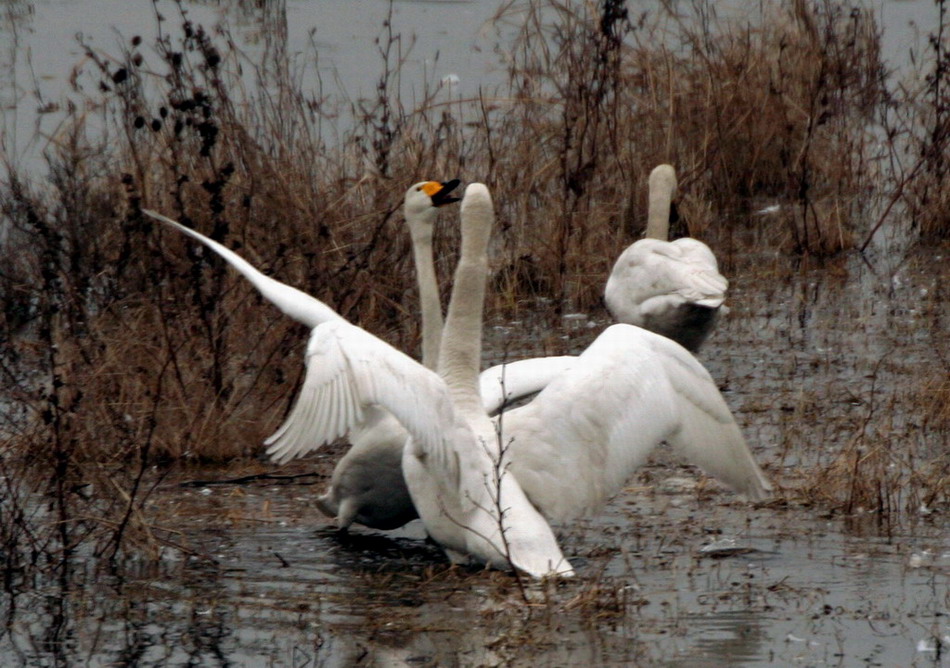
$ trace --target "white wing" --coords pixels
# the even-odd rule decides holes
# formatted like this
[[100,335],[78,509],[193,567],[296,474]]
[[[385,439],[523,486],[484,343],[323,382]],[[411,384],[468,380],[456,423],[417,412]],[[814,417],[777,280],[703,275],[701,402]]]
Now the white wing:
[[252,283],[262,295],[288,316],[312,328],[322,323],[342,318],[336,312],[319,300],[297,289],[282,283],[263,274],[234,252],[217,242],[198,232],[152,210],[142,209],[143,213],[164,223],[199,241],[213,250]]
[[295,405],[281,427],[266,441],[268,454],[276,461],[283,462],[317,448],[343,435],[363,420],[363,407],[374,405],[387,409],[407,430],[415,445],[433,459],[433,463],[446,471],[450,479],[458,479],[457,460],[447,442],[455,428],[455,417],[446,386],[440,377],[383,341],[358,327],[341,319],[317,327],[312,332],[306,355],[306,375]]
[[489,414],[493,414],[506,405],[540,391],[555,378],[567,371],[576,361],[576,356],[551,356],[521,360],[497,365],[483,371],[479,376],[480,393],[484,409]]
[[548,519],[563,520],[595,511],[619,490],[657,445],[667,439],[690,460],[730,486],[757,499],[771,488],[752,458],[715,384],[699,363],[686,350],[666,338],[630,325],[615,325],[607,329],[578,359],[574,368],[552,381],[531,403],[504,414],[504,436],[512,452],[512,470],[531,500]]
[[756,463],[729,408],[708,371],[686,349],[663,337],[653,337],[652,345],[657,354],[662,356],[665,371],[675,398],[678,417],[678,429],[665,440],[689,462],[699,467],[737,492],[755,501],[768,498],[772,486]]
[[668,269],[677,275],[677,281],[681,286],[678,291],[687,300],[704,306],[717,307],[723,303],[729,282],[719,273],[717,260],[710,248],[702,242],[692,238],[681,238],[670,243],[670,247],[678,249],[676,263],[668,263]]

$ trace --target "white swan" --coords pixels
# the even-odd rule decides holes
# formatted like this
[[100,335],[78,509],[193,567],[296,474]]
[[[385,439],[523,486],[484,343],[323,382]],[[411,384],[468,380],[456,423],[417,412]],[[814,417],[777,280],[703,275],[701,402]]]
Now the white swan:
[[334,440],[365,421],[365,409],[379,405],[394,415],[410,434],[403,455],[411,495],[429,534],[457,561],[461,556],[503,568],[511,565],[535,577],[573,574],[547,523],[527,500],[513,476],[506,473],[507,462],[498,459],[498,441],[478,394],[477,366],[481,345],[481,318],[487,270],[486,249],[493,216],[490,195],[485,187],[475,183],[467,189],[463,220],[463,248],[441,347],[442,378],[370,334],[349,323],[320,301],[264,276],[227,248],[153,211],[144,212],[203,242],[225,258],[284,312],[313,327],[307,351],[307,373],[299,396],[286,421],[269,440],[274,457],[292,456]]
[[[324,514],[335,518],[339,527],[345,529],[355,521],[375,528],[390,529],[401,526],[417,517],[401,472],[402,447],[409,435],[398,421],[381,407],[369,407],[364,413],[364,421],[354,426],[349,435],[352,446],[335,467],[328,491],[317,499],[317,506]],[[412,185],[404,195],[404,214],[411,234],[421,304],[423,364],[435,369],[441,340],[442,312],[432,254],[432,235],[439,207],[459,200],[449,194],[459,185],[458,179],[446,182],[424,181]],[[231,251],[153,211],[143,210],[147,214],[178,229],[206,244],[225,258],[269,300],[288,316],[312,328],[335,316],[319,300],[264,275]],[[279,463],[290,459],[298,453],[285,453],[275,458]]]
[[[409,434],[395,417],[379,407],[369,407],[366,412],[366,422],[354,428],[349,435],[350,447],[334,468],[328,490],[316,499],[317,506],[325,515],[335,518],[338,528],[345,531],[354,521],[373,528],[390,529],[397,528],[418,517],[403,478],[401,463],[403,446]],[[408,189],[404,198],[404,216],[411,236],[420,302],[422,329],[422,362],[427,368],[436,369],[443,324],[442,309],[434,266],[432,242],[438,207],[459,200],[448,195],[460,182],[456,179],[445,183],[432,181],[416,183]],[[279,463],[291,459],[296,453],[287,453],[274,457]]]
[[607,281],[604,297],[607,307],[617,321],[640,326],[675,340],[694,353],[712,331],[725,297],[729,282],[719,274],[716,259],[709,247],[696,239],[682,238],[671,242],[667,240],[672,199],[676,188],[676,176],[673,166],[663,164],[652,170],[649,179],[649,202],[646,238],[633,243],[618,258]]
[[404,474],[413,502],[430,536],[445,548],[453,561],[471,557],[483,563],[503,568],[512,565],[534,576],[572,573],[548,525],[526,498],[498,452],[497,436],[478,395],[478,364],[481,348],[481,324],[487,268],[487,246],[494,215],[490,195],[482,184],[470,184],[462,204],[462,249],[439,354],[438,376],[376,338],[341,319],[315,328],[307,351],[307,374],[298,399],[283,425],[269,439],[271,455],[281,459],[334,440],[363,419],[364,406],[380,405],[393,414],[411,435],[402,452]]

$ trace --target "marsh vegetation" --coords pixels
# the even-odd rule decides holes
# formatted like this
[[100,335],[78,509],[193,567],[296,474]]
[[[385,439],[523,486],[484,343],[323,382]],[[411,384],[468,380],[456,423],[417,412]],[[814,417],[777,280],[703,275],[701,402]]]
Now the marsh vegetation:
[[[6,159],[0,191],[0,546],[10,616],[22,591],[74,578],[78,569],[110,569],[119,576],[168,566],[169,553],[210,564],[209,534],[187,526],[173,491],[181,480],[275,471],[258,460],[262,444],[288,410],[300,380],[304,330],[275,313],[214,257],[142,217],[142,206],[166,213],[236,250],[267,272],[318,297],[353,321],[407,352],[420,346],[411,254],[399,207],[406,185],[427,178],[485,182],[494,192],[498,216],[489,302],[488,358],[579,352],[607,320],[600,297],[613,260],[642,231],[648,172],[659,162],[674,163],[680,175],[681,230],[710,244],[732,284],[729,314],[700,357],[723,388],[750,442],[780,492],[774,506],[748,511],[760,537],[771,513],[845,519],[849,529],[870,533],[879,549],[946,526],[950,480],[950,353],[946,258],[950,248],[950,85],[944,3],[939,1],[941,22],[914,61],[916,71],[896,76],[880,54],[880,30],[870,9],[840,0],[782,0],[735,20],[717,14],[716,2],[662,3],[642,14],[615,0],[592,3],[524,0],[503,3],[494,21],[503,81],[464,99],[436,81],[411,82],[418,95],[409,102],[402,70],[412,39],[380,26],[377,95],[357,100],[302,84],[301,65],[280,47],[287,28],[279,3],[260,11],[268,41],[253,59],[232,38],[178,16],[163,16],[157,41],[125,34],[123,47],[107,51],[87,45],[71,83],[75,105],[45,154],[45,179]],[[600,553],[596,540],[575,536],[574,547],[590,561],[577,588],[543,593],[535,616],[598,609],[591,624],[628,624],[647,592],[631,588],[621,569],[637,551],[618,538]],[[495,641],[498,657],[512,659],[535,632],[502,575],[458,574],[413,552],[407,576],[375,560],[344,559],[346,572],[372,572],[363,584],[376,592],[391,580],[472,586],[491,591],[489,617],[511,627],[511,636]],[[447,280],[458,256],[458,229],[449,212],[437,233],[439,274]],[[618,535],[641,520],[621,499],[610,520],[588,526],[590,534]],[[654,500],[669,469],[650,466],[633,486]],[[700,480],[684,504],[728,501]],[[229,509],[240,522],[274,519],[264,507]],[[281,472],[327,474],[328,461],[322,457]],[[945,562],[932,576],[946,580]]]

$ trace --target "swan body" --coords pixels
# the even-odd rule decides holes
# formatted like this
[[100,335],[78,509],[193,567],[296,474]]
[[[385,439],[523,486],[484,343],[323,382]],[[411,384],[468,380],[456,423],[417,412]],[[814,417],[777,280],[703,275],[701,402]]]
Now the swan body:
[[468,214],[463,217],[463,250],[440,352],[440,376],[340,316],[319,300],[264,276],[232,251],[189,228],[149,210],[144,212],[198,240],[220,254],[284,312],[313,327],[306,353],[306,375],[295,404],[284,423],[267,441],[270,455],[280,462],[334,440],[358,427],[371,434],[367,420],[390,419],[373,410],[386,410],[408,433],[402,452],[403,467],[413,501],[429,533],[455,561],[463,557],[501,568],[515,567],[535,577],[573,574],[547,522],[530,504],[501,457],[493,428],[478,393],[477,362],[481,347],[480,331],[487,266],[486,248],[494,213],[486,187],[473,183],[466,192]]
[[618,324],[607,328],[564,372],[556,376],[532,402],[504,413],[500,434],[511,456],[510,468],[532,502],[550,521],[562,521],[593,513],[619,492],[632,474],[661,442],[667,441],[683,458],[752,500],[765,499],[772,487],[754,460],[729,409],[708,372],[688,351],[672,340],[632,325]]
[[725,298],[728,282],[719,272],[716,258],[706,244],[690,237],[668,242],[669,220],[673,195],[676,188],[676,176],[672,165],[660,165],[651,172],[649,179],[649,205],[646,238],[632,244],[618,257],[605,288],[605,301],[610,312],[618,322],[640,326],[677,341],[692,352],[697,351],[713,329]]

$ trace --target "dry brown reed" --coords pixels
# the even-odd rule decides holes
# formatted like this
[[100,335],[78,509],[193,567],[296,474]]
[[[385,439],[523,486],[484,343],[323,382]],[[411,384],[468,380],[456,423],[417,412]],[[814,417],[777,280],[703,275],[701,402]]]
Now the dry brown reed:
[[950,20],[946,0],[937,0],[938,22],[928,37],[927,51],[916,60],[916,69],[898,85],[895,97],[888,106],[885,122],[889,141],[891,167],[895,184],[892,200],[905,204],[907,216],[922,238],[929,241],[950,238],[950,50],[947,45],[950,34]]

